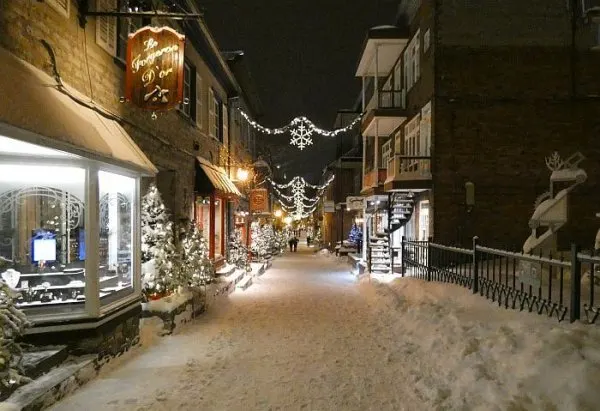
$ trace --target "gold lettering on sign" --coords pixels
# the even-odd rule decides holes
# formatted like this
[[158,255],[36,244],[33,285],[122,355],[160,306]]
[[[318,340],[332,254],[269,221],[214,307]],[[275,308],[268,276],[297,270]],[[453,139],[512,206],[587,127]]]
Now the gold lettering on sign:
[[[142,68],[154,65],[156,60],[164,55],[177,53],[179,50],[179,45],[171,45],[155,50],[159,45],[158,41],[151,37],[147,40],[144,41],[144,52],[149,52],[143,57],[141,53],[133,57],[131,65],[132,73],[136,73]],[[148,87],[156,80],[156,71],[158,71],[158,78],[163,79],[173,72],[173,67],[163,68],[156,66],[147,68],[142,74],[141,79],[144,87]],[[146,100],[157,92],[159,94],[158,99],[153,98],[154,101],[168,102],[168,99],[166,95],[169,91],[155,88],[150,93],[146,94]]]
[[183,95],[184,59],[183,55],[185,43],[185,37],[169,27],[156,28],[145,27],[130,35],[128,42],[125,98],[141,108],[152,110],[166,110],[174,108],[183,101]]

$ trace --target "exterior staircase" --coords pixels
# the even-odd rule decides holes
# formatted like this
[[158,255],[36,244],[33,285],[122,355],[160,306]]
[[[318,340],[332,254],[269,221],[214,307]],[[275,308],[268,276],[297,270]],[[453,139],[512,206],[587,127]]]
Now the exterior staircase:
[[[587,175],[584,170],[578,167],[579,163],[585,159],[581,153],[576,153],[564,161],[561,161],[561,165],[555,169],[551,169],[552,173],[550,179],[550,191],[538,197],[535,206],[535,210],[529,221],[529,226],[532,232],[523,245],[523,253],[535,253],[541,250],[551,249],[555,247],[556,234],[568,221],[568,195],[579,185],[586,181]],[[557,183],[568,184],[568,186],[554,195],[554,187]],[[547,229],[540,233],[541,228]]]
[[388,227],[382,232],[376,233],[370,237],[368,246],[369,250],[368,264],[370,273],[381,274],[392,273],[393,261],[393,254],[391,248],[391,234],[405,225],[410,219],[414,210],[414,197],[412,193],[405,192],[391,193],[389,199]]

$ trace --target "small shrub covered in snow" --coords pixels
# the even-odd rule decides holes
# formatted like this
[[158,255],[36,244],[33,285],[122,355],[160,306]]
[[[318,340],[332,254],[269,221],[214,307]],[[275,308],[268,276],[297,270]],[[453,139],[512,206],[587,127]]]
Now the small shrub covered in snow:
[[17,296],[3,280],[0,280],[0,323],[2,327],[2,332],[0,344],[0,398],[4,397],[17,386],[30,381],[28,377],[23,376],[20,364],[22,356],[22,351],[17,339],[29,325],[25,314],[20,310],[15,307],[14,300]]

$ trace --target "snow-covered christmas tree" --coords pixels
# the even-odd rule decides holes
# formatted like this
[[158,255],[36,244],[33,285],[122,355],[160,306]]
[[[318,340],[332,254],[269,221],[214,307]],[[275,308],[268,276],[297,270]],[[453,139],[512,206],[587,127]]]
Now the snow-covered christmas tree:
[[264,238],[266,244],[267,250],[267,254],[272,254],[274,249],[278,248],[277,240],[272,224],[264,224],[261,230],[261,233]]
[[252,222],[251,227],[251,250],[253,257],[259,260],[263,260],[267,255],[269,251],[269,245],[267,240],[265,239],[262,228],[258,222]]
[[14,300],[17,296],[4,281],[0,279],[0,324],[2,328],[2,333],[0,337],[0,398],[5,396],[17,386],[30,381],[30,379],[24,376],[20,365],[22,356],[21,348],[17,340],[29,323],[24,313],[15,307]]
[[215,268],[209,256],[209,249],[208,244],[196,224],[192,222],[186,230],[185,235],[181,243],[181,253],[182,268],[181,273],[182,277],[181,281],[182,285],[200,286],[211,282],[215,276]]
[[353,224],[348,238],[350,242],[354,243],[355,245],[359,244],[360,241],[362,241],[362,231],[358,225],[357,224]]
[[228,254],[228,263],[233,265],[240,269],[246,270],[248,267],[248,252],[247,248],[243,243],[241,230],[235,229],[230,238]]
[[142,256],[142,281],[145,294],[159,297],[173,292],[178,284],[178,280],[181,276],[179,270],[181,269],[174,243],[173,227],[166,209],[156,186],[152,184],[142,199],[141,206],[141,220],[142,242],[141,246]]

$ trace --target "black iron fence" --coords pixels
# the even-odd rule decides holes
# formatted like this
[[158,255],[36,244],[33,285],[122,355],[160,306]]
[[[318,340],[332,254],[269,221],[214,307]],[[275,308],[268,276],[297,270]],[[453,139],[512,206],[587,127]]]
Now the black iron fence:
[[479,244],[478,239],[474,237],[472,249],[456,248],[435,243],[430,239],[426,241],[416,241],[403,238],[401,247],[402,269],[402,276],[410,276],[429,281],[452,283],[471,289],[474,294],[478,294],[498,303],[499,306],[554,316],[561,322],[567,315],[571,323],[581,319],[582,310],[585,315],[585,322],[596,323],[600,310],[596,295],[600,288],[600,256],[581,253],[577,246],[573,245],[570,252],[552,256],[524,254],[486,247]]

